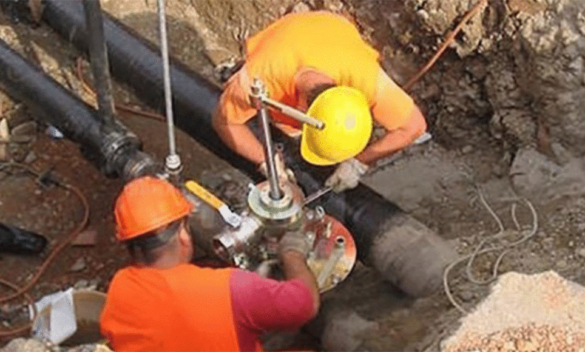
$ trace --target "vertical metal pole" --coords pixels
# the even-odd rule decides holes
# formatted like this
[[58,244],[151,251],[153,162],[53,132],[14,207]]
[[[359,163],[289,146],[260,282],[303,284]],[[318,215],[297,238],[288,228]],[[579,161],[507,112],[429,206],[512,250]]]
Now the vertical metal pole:
[[102,15],[101,8],[99,0],[85,0],[83,1],[89,44],[89,53],[91,66],[97,92],[97,99],[99,115],[106,124],[112,124],[115,116],[115,110],[110,77],[108,57],[104,35]]
[[170,69],[168,53],[168,47],[166,27],[165,0],[158,0],[158,9],[159,21],[160,35],[161,55],[163,63],[163,74],[166,110],[167,123],[169,146],[169,154],[166,159],[166,165],[167,169],[174,170],[180,169],[181,165],[180,157],[176,154],[176,150],[173,115],[172,98],[170,75]]
[[260,103],[260,114],[265,143],[264,144],[264,149],[268,170],[268,179],[270,187],[270,197],[275,200],[278,200],[282,198],[281,191],[279,187],[278,176],[275,160],[275,156],[269,123],[267,108],[264,103]]

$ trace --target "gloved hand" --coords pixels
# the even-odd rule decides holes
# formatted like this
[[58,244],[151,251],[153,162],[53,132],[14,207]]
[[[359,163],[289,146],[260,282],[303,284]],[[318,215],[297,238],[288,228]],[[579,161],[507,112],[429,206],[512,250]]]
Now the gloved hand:
[[[296,184],[296,179],[292,170],[287,168],[279,153],[275,153],[275,163],[277,171],[278,177],[281,180],[290,182]],[[265,160],[258,169],[260,173],[266,177],[268,177],[268,166]]]
[[278,246],[278,255],[281,259],[286,252],[291,251],[295,251],[307,258],[308,255],[311,249],[311,245],[308,237],[304,234],[300,232],[296,231],[292,231],[286,233],[281,239]]
[[355,158],[351,158],[341,163],[337,168],[333,174],[329,177],[325,183],[325,186],[331,187],[334,192],[338,193],[348,189],[354,188],[358,185],[360,178],[368,171],[368,165],[362,163]]

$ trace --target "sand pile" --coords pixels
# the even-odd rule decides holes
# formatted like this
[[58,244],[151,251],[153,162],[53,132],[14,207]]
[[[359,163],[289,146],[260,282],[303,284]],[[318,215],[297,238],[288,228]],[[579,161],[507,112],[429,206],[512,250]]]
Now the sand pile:
[[477,307],[474,311],[464,318],[458,331],[443,344],[442,352],[548,352],[585,352],[585,287],[564,279],[553,271],[534,275],[526,275],[515,273],[509,273],[501,276],[488,298]]

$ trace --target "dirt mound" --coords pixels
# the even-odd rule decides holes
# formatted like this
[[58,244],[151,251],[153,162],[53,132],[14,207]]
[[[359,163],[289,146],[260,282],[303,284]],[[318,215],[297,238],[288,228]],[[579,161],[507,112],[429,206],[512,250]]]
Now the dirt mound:
[[585,307],[582,303],[585,298],[585,287],[566,280],[555,273],[549,272],[533,275],[510,273],[503,275],[493,289],[491,294],[475,311],[464,318],[458,331],[444,343],[443,352],[464,352],[478,350],[483,352],[498,351],[581,351],[585,346]]

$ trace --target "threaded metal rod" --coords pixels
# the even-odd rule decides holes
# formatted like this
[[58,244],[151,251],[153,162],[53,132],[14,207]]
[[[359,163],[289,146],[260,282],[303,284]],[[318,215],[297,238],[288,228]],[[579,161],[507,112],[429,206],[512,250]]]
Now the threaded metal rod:
[[268,113],[266,106],[262,103],[260,103],[260,114],[262,125],[263,132],[264,136],[264,148],[268,171],[268,179],[270,187],[270,197],[275,200],[278,200],[282,198],[282,194],[279,187],[278,178],[278,172],[276,166],[275,160],[275,156],[269,123]]

